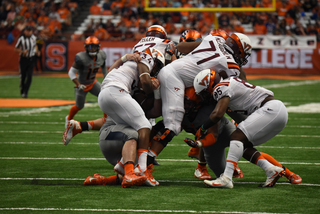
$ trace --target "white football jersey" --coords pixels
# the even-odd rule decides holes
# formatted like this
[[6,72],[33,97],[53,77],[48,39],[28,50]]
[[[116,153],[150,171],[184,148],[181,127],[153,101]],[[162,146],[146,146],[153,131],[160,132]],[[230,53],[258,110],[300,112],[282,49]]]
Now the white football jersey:
[[[139,73],[137,63],[133,61],[127,61],[121,66],[110,71],[107,75],[103,81],[101,86],[101,90],[109,86],[115,86],[125,90],[126,92],[130,93],[132,89],[136,87],[138,85],[139,79]],[[145,52],[140,52],[141,61],[140,62],[144,64],[148,67],[150,73],[153,68],[154,64],[154,60],[153,59],[150,55]]]
[[236,77],[231,77],[223,80],[214,87],[213,96],[215,100],[219,101],[223,97],[230,97],[230,101],[228,106],[232,111],[243,114],[248,115],[252,113],[261,106],[261,102],[268,96],[274,96],[273,92],[262,87],[253,85],[247,82]]
[[145,49],[150,48],[150,47],[155,48],[160,51],[160,52],[164,54],[165,52],[166,47],[170,41],[170,40],[158,38],[159,37],[144,37],[134,46],[131,52],[133,53],[140,52],[144,51]]
[[196,75],[201,71],[209,68],[214,70],[219,73],[221,71],[225,71],[228,69],[228,65],[226,55],[227,54],[223,46],[219,45],[217,41],[215,36],[207,35],[203,40],[198,47],[194,49],[194,50],[184,57],[180,59],[174,61],[162,69],[166,69],[167,66],[172,68],[171,69],[174,73],[181,78],[185,85],[185,87],[189,87],[193,86],[193,81]]

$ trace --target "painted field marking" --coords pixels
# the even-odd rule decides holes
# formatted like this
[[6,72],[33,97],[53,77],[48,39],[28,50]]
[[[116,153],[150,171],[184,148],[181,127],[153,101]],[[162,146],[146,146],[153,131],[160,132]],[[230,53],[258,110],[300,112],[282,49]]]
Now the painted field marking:
[[[278,214],[273,212],[272,213],[264,212],[251,212],[231,211],[211,211],[213,210],[208,211],[188,210],[152,210],[132,209],[93,209],[73,208],[40,208],[20,207],[16,208],[12,207],[10,208],[0,208],[0,210],[17,210],[21,211],[21,210],[42,211],[71,211],[76,212],[74,211],[83,212],[127,212],[148,213],[216,213],[237,214]],[[295,214],[293,213],[278,213],[281,214]]]
[[[76,160],[80,160],[89,161],[87,160],[96,161],[106,161],[106,159],[104,158],[60,158],[42,157],[0,157],[0,160],[72,160],[72,161]],[[160,163],[161,161],[165,162],[195,162],[198,160],[194,159],[157,159]],[[311,163],[293,162],[279,162],[282,164],[304,165],[320,165],[320,163]],[[242,163],[251,164],[250,162],[246,161],[239,161],[239,163]]]

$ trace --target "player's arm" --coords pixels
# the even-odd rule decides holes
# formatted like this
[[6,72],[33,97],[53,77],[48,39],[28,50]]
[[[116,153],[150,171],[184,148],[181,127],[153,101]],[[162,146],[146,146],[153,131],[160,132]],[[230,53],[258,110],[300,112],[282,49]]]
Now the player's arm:
[[76,75],[81,67],[80,65],[76,64],[76,62],[74,62],[68,72],[69,77],[72,81],[73,83],[74,81],[75,86],[78,87],[81,85],[77,78],[77,75]]
[[107,74],[107,69],[105,63],[105,61],[101,67],[101,71],[103,75],[104,78]]
[[108,71],[109,72],[113,69],[118,67],[120,66],[127,61],[134,61],[138,63],[141,59],[140,55],[135,53],[129,53],[131,54],[126,54],[114,62],[113,65],[111,65]]
[[178,51],[182,53],[187,54],[194,50],[197,46],[198,47],[201,42],[202,41],[198,41],[196,42],[181,42],[176,46],[178,47],[176,47]]
[[208,129],[220,121],[221,118],[223,117],[227,110],[230,99],[231,98],[227,96],[220,98],[215,108],[212,112],[209,117],[203,124],[200,129],[202,131],[200,132],[206,133]]
[[144,64],[140,62],[138,62],[137,65],[138,65],[139,77],[142,87],[143,91],[148,95],[151,95],[153,92],[153,87],[152,82],[150,76],[149,70],[147,66],[147,65]]
[[156,118],[161,116],[162,114],[162,104],[160,92],[160,83],[158,79],[153,79],[151,80],[153,85],[154,99],[153,108],[146,112],[146,117],[149,118]]

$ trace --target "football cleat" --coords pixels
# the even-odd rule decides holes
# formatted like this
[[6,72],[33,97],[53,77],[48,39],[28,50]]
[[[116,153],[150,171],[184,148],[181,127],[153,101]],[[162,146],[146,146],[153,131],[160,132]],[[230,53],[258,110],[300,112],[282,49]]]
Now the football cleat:
[[200,150],[199,148],[190,148],[188,152],[188,156],[191,158],[195,158],[198,159],[199,158],[199,154]]
[[69,115],[68,114],[65,118],[65,127],[66,129],[68,125],[70,120],[68,118]]
[[122,188],[126,188],[130,187],[134,185],[136,185],[136,186],[144,184],[146,182],[147,178],[146,176],[137,176],[134,171],[135,170],[133,170],[128,173],[129,174],[124,175],[121,185]]
[[233,188],[233,181],[229,178],[226,176],[224,176],[223,173],[220,177],[214,180],[204,180],[205,185],[209,186],[207,187],[220,188],[231,188],[229,189]]
[[159,184],[159,182],[155,180],[152,174],[153,170],[154,172],[153,165],[154,164],[150,164],[144,172],[142,172],[139,165],[138,164],[134,171],[136,175],[141,176],[146,176],[147,178],[146,182],[145,180],[145,185],[155,187],[153,186],[158,186]]
[[83,185],[105,185],[106,182],[104,178],[106,177],[99,175],[101,176],[88,176],[84,182]]
[[243,178],[243,174],[241,170],[238,166],[237,164],[234,170],[233,177],[234,178]]
[[75,135],[82,132],[82,129],[79,122],[74,120],[70,120],[63,134],[63,143],[64,145],[68,145],[68,144]]
[[101,174],[97,173],[95,173],[93,177],[103,177]]
[[206,165],[202,166],[198,164],[198,165],[194,173],[194,177],[196,178],[205,180],[206,179],[212,179],[212,178],[208,172]]
[[298,175],[294,173],[290,173],[289,175],[285,174],[285,176],[289,181],[291,184],[301,184],[302,182],[302,178]]
[[124,175],[125,174],[124,165],[119,161],[117,161],[117,163],[114,167],[114,172],[118,173],[116,174]]
[[272,187],[276,184],[277,180],[285,174],[285,170],[281,167],[275,166],[271,166],[273,167],[269,167],[266,171],[267,178],[266,182],[260,185],[262,187]]

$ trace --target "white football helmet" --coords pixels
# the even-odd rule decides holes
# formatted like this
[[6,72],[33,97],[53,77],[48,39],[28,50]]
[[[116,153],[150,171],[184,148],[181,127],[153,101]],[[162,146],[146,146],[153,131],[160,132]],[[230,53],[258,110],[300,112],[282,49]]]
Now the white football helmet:
[[211,69],[205,69],[198,73],[195,78],[193,83],[195,90],[196,94],[201,95],[201,93],[205,92],[209,92],[211,94],[215,85],[220,82],[221,77],[215,71]]
[[227,38],[225,43],[224,46],[227,51],[232,54],[235,60],[239,66],[245,65],[248,61],[248,59],[251,54],[252,47],[251,44],[249,37],[241,33],[233,33]]
[[151,36],[156,37],[163,39],[167,39],[167,33],[163,27],[159,25],[153,25],[151,26],[147,29],[146,36],[147,37]]
[[145,52],[149,54],[154,60],[154,65],[152,70],[150,74],[152,75],[150,76],[156,77],[159,72],[161,69],[165,64],[165,58],[163,54],[158,49],[149,47],[151,48],[149,48],[145,49]]

